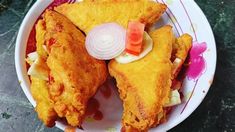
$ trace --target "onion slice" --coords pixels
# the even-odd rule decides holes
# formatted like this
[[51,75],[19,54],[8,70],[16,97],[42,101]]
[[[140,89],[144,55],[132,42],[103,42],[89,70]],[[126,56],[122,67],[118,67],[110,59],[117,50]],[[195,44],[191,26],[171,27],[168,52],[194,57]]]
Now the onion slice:
[[106,23],[95,27],[88,33],[86,39],[85,46],[87,50],[90,55],[97,59],[104,60],[109,60],[114,58],[121,54],[125,49],[126,34],[126,30],[121,26],[115,23]]
[[42,57],[41,59],[36,51],[31,53],[30,53],[26,56],[28,56],[26,60],[30,65],[30,66],[27,73],[28,73],[28,75],[44,80],[48,81],[48,75],[49,71],[47,70],[47,66],[45,69],[45,63],[43,59],[42,61]]
[[144,41],[143,39],[144,43],[143,50],[140,54],[141,55],[136,56],[128,53],[124,51],[122,54],[115,58],[115,60],[119,63],[125,64],[128,63],[138,60],[144,57],[150,52],[151,52],[151,51],[153,47],[153,41],[151,37],[149,36],[147,32],[144,32]]
[[168,107],[177,105],[181,103],[181,100],[180,95],[178,91],[179,90],[172,90],[170,93],[170,102],[168,102],[168,103],[164,105],[164,107]]

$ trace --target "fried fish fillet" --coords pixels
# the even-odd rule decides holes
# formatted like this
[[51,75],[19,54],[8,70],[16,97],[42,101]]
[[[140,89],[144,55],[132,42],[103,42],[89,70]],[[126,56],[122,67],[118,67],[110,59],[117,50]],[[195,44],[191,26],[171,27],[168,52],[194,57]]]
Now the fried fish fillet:
[[183,34],[183,35],[176,39],[176,41],[173,45],[173,47],[171,59],[173,62],[173,70],[172,70],[174,78],[176,78],[177,77],[180,70],[188,55],[188,53],[192,46],[192,37],[188,34]]
[[[182,69],[182,65],[184,64],[190,50],[192,46],[192,37],[188,34],[183,34],[183,35],[176,39],[174,43],[173,43],[171,59],[172,63],[173,63],[172,70],[173,81],[172,82],[171,89],[173,90],[177,89],[178,90],[182,87],[182,83],[183,83],[180,79],[179,77],[178,79],[178,74],[181,70]],[[166,122],[167,120],[167,113],[169,109],[168,108],[164,108],[162,112],[157,115],[159,115],[158,118],[160,122],[159,122],[152,126],[154,127],[160,123]],[[179,60],[181,61],[176,61]]]
[[128,23],[130,20],[134,20],[139,21],[147,25],[151,25],[157,21],[165,10],[167,9],[166,5],[151,1],[146,0],[142,0],[140,1],[119,1],[115,2],[111,1],[103,2],[102,1],[98,2],[83,2],[72,4],[67,4],[67,3],[59,6],[55,8],[56,11],[62,14],[72,21],[79,28],[86,33],[88,33],[91,29],[97,25],[110,22],[115,22],[121,25],[126,28]]
[[[37,51],[40,57],[45,58],[45,65],[47,65],[50,71],[49,81],[40,80],[40,79],[31,78],[32,83],[31,87],[31,91],[35,98],[37,105],[36,110],[40,119],[48,126],[53,126],[57,116],[66,118],[68,123],[73,126],[80,126],[84,118],[87,102],[96,92],[98,87],[106,80],[107,74],[107,70],[106,65],[104,61],[97,60],[91,57],[87,52],[84,45],[85,37],[69,20],[62,15],[56,12],[47,10],[44,14],[42,20],[39,20],[36,31],[40,33],[41,31],[43,36],[37,36]],[[39,97],[37,97],[39,93],[44,94]],[[42,51],[45,50],[46,52]]]
[[[30,90],[32,95],[36,102],[36,105],[35,110],[38,114],[39,119],[41,119],[44,123],[45,125],[49,127],[53,127],[58,116],[54,109],[54,102],[50,97],[50,95],[48,85],[48,81],[41,78],[36,77],[31,75],[30,77],[31,83]],[[45,41],[44,37],[46,32],[44,24],[45,23],[43,20],[39,20],[36,26],[36,51],[38,55],[39,68],[42,69],[39,71],[49,73],[49,69],[46,63],[47,55],[46,51],[43,49],[44,41]]]
[[50,95],[48,90],[47,81],[31,76],[30,78],[31,80],[31,90],[30,88],[33,97],[36,101],[36,105],[35,109],[38,114],[39,119],[41,119],[44,123],[45,125],[49,127],[53,127],[58,116],[53,107],[54,107],[54,102],[51,98],[50,100]]
[[176,39],[176,41],[173,45],[172,57],[171,59],[173,60],[177,58],[179,58],[183,60],[184,62],[186,58],[188,54],[188,53],[192,46],[192,37],[188,34],[183,34],[183,35]]
[[172,50],[172,45],[175,41],[171,26],[165,26],[161,28],[150,33],[150,35],[153,40],[153,50],[147,55],[143,58],[137,61],[132,62],[127,64],[121,64],[112,59],[108,66],[110,74],[116,79],[118,88],[120,93],[120,96],[123,101],[124,110],[122,120],[123,129],[128,132],[131,132],[135,130],[140,131],[145,131],[159,123],[159,114],[163,112],[163,105],[169,101],[169,94],[171,85],[172,75],[172,63],[170,59]]

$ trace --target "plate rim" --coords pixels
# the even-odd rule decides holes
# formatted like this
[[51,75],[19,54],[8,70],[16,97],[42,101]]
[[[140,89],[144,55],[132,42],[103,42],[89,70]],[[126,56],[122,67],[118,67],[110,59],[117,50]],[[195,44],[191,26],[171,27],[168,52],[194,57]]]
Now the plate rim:
[[[206,16],[202,10],[197,3],[193,0],[189,0],[189,2],[192,2],[193,8],[197,10],[194,12],[198,12],[199,14],[203,19],[202,21],[206,21],[205,22],[207,25],[204,27],[208,27],[209,31],[208,31],[209,33],[207,34],[211,35],[211,38],[210,38],[213,44],[212,44],[214,47],[215,48],[214,51],[215,52],[214,55],[215,62],[213,62],[214,64],[213,69],[211,69],[213,74],[212,76],[212,80],[214,80],[215,72],[216,72],[217,60],[217,50],[216,43],[213,31],[209,22]],[[184,117],[180,118],[174,126],[170,126],[166,131],[167,131],[175,127],[180,124],[184,121],[191,115],[192,115],[192,113],[196,111],[196,110],[201,104],[203,102],[211,87],[212,83],[208,86],[208,89],[204,92],[206,93],[202,95],[202,99],[201,100],[197,102],[189,113],[184,115]]]
[[[32,96],[32,95],[30,92],[28,82],[29,81],[25,80],[25,76],[23,75],[25,70],[24,70],[26,65],[23,63],[25,63],[22,59],[26,54],[27,53],[23,52],[23,56],[21,51],[25,51],[26,45],[25,43],[22,43],[22,39],[25,34],[27,34],[27,38],[29,37],[29,35],[30,31],[27,32],[24,28],[28,22],[31,18],[30,17],[35,13],[35,9],[37,9],[40,5],[41,4],[45,3],[45,1],[36,1],[33,5],[29,10],[23,20],[18,31],[19,31],[17,36],[15,50],[15,67],[17,75],[21,88],[23,91],[25,95],[32,105],[35,107],[36,103]],[[215,48],[214,54],[215,58],[214,57],[215,60],[214,65],[212,71],[213,75],[213,79],[216,71],[217,61],[217,54],[216,43],[212,28],[207,18],[200,7],[199,6],[194,0],[190,0],[195,9],[200,15],[204,19],[201,21],[205,21],[208,27],[209,31],[208,31],[211,36],[211,37],[213,44]],[[211,86],[211,83],[208,87],[208,89],[204,95],[202,95],[203,97],[193,108],[188,114],[184,115],[184,117],[179,119],[177,122],[167,128],[166,131],[171,129],[175,127],[181,123],[193,113],[199,106],[205,98]],[[58,121],[56,121],[56,127],[61,128],[59,129],[64,130],[64,125]],[[49,4],[54,0],[47,0],[49,6]],[[33,27],[33,23],[32,26],[30,25],[31,29]],[[78,130],[80,131],[82,132],[82,130]],[[27,44],[27,39],[26,41]]]

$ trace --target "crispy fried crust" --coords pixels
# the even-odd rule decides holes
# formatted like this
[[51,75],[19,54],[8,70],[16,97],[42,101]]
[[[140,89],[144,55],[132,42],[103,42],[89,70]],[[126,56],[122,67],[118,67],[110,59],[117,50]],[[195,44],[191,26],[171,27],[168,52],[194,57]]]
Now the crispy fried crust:
[[43,20],[39,20],[36,26],[36,39],[37,41],[36,46],[36,50],[39,56],[45,59],[47,58],[47,54],[45,49],[43,47],[45,39],[44,38],[46,32],[45,28],[45,24],[44,26],[45,22]]
[[59,6],[55,8],[55,10],[64,15],[69,19],[84,32],[87,33],[94,27],[97,25],[109,22],[115,22],[121,25],[126,28],[129,21],[132,20],[136,20],[141,22],[149,26],[156,22],[167,8],[166,5],[158,3],[151,1],[146,1],[140,0],[142,1],[121,1],[115,2],[111,1],[105,2],[84,2],[72,4],[64,4]]
[[[88,54],[86,50],[84,45],[85,37],[72,23],[63,16],[56,12],[52,11],[46,11],[43,16],[43,20],[39,21],[40,26],[36,29],[39,33],[41,30],[44,34],[44,37],[37,37],[37,46],[42,46],[42,43],[46,45],[48,52],[48,56],[45,63],[50,69],[50,78],[48,83],[44,81],[36,79],[32,79],[31,91],[34,96],[37,103],[36,111],[37,111],[40,119],[48,126],[53,126],[55,121],[56,117],[65,117],[70,125],[75,126],[80,126],[83,120],[88,99],[94,95],[100,85],[106,80],[107,74],[107,69],[104,61],[100,61],[93,58]],[[45,55],[41,48],[37,47],[37,51],[40,57]],[[43,92],[45,96],[38,98],[36,94]]]
[[48,89],[47,82],[43,80],[34,77],[30,77],[31,81],[31,90],[30,88],[33,97],[36,101],[37,104],[35,109],[38,114],[39,119],[41,119],[44,123],[45,125],[49,127],[53,127],[55,125],[55,121],[57,118],[58,117],[55,111],[54,112],[53,104],[53,100],[50,99],[50,95]]
[[172,78],[171,73],[172,64],[170,60],[172,48],[172,45],[175,40],[172,30],[171,26],[165,26],[151,33],[150,34],[154,42],[154,46],[152,51],[146,56],[144,58],[137,61],[126,64],[121,64],[113,60],[109,63],[109,71],[111,75],[116,78],[118,89],[119,87],[120,96],[123,101],[124,110],[122,119],[123,129],[128,132],[135,130],[142,131],[147,131],[150,127],[154,126],[159,123],[158,116],[163,110],[163,106],[168,100]]
[[173,61],[176,58],[182,59],[184,62],[187,57],[188,53],[192,46],[192,37],[188,34],[183,34],[183,35],[176,39],[176,41],[173,45],[172,58]]
[[171,59],[173,62],[173,68],[172,72],[175,79],[176,78],[182,67],[182,66],[184,63],[188,55],[188,53],[192,46],[192,38],[191,36],[187,34],[183,34],[183,35],[176,39],[176,41],[173,45],[173,50],[172,54]]

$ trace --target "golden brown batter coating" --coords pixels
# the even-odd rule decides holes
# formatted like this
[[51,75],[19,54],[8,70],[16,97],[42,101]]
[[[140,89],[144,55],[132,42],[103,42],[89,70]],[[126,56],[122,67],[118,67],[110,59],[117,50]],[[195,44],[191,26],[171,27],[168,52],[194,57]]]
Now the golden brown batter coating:
[[188,34],[183,34],[183,35],[176,39],[176,41],[173,45],[172,58],[173,61],[176,58],[182,59],[184,62],[186,58],[187,58],[189,50],[191,49],[192,45],[192,37]]
[[115,2],[111,1],[105,2],[84,2],[72,4],[64,4],[59,6],[55,8],[55,10],[64,15],[83,31],[87,34],[91,29],[97,25],[110,22],[115,22],[121,25],[126,28],[128,23],[130,20],[134,20],[139,21],[148,25],[149,26],[156,22],[167,8],[166,5],[154,2],[152,1],[143,0],[139,1],[121,1]]
[[[46,60],[45,65],[47,65],[50,71],[49,82],[38,79],[31,78],[32,80],[31,91],[34,96],[37,103],[36,111],[37,111],[39,116],[44,122],[48,126],[53,126],[57,115],[60,117],[66,117],[68,123],[73,126],[80,126],[84,118],[87,102],[89,98],[93,96],[96,92],[98,87],[106,80],[107,74],[107,69],[104,61],[97,60],[91,57],[86,51],[84,43],[85,37],[72,23],[59,13],[52,11],[46,11],[43,16],[43,19],[38,22],[37,32],[43,32],[44,37],[37,37],[37,51],[40,58],[44,57]],[[39,99],[37,94],[43,94]],[[46,51],[48,55],[44,52],[45,48],[42,46],[46,47]]]
[[116,78],[118,89],[119,87],[120,96],[123,101],[124,105],[124,111],[122,119],[123,128],[128,132],[130,132],[134,129],[140,131],[147,131],[150,127],[154,126],[159,123],[158,115],[163,112],[163,105],[169,101],[169,95],[171,84],[172,76],[171,72],[172,68],[172,64],[170,60],[171,56],[172,46],[175,40],[172,30],[171,26],[165,26],[149,34],[153,38],[154,45],[153,50],[149,54],[143,58],[137,61],[126,64],[121,64],[113,60],[109,63],[109,71],[112,76]]

